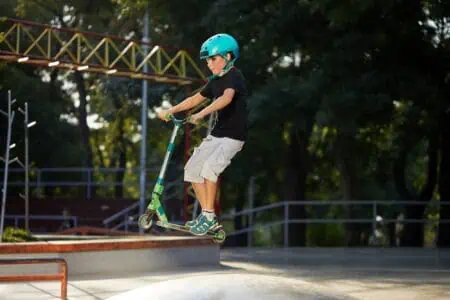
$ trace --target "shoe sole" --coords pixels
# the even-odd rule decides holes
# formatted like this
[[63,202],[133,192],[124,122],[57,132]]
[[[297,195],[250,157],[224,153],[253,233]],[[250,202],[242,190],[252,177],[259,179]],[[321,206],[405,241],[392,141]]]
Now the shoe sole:
[[222,228],[222,226],[221,225],[217,223],[216,225],[206,231],[207,232],[201,233],[195,233],[191,231],[193,230],[190,230],[190,234],[191,233],[196,236],[203,236],[207,234],[208,232],[216,230],[220,228]]

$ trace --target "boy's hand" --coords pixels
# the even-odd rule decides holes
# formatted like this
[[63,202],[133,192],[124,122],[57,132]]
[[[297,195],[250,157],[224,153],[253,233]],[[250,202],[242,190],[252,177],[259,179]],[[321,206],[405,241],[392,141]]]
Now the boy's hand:
[[203,117],[200,113],[196,113],[196,114],[191,115],[189,119],[189,123],[191,123],[195,125],[197,125],[199,122]]
[[158,118],[166,122],[169,121],[169,117],[171,113],[170,114],[169,110],[164,110],[164,109],[160,111],[157,114]]

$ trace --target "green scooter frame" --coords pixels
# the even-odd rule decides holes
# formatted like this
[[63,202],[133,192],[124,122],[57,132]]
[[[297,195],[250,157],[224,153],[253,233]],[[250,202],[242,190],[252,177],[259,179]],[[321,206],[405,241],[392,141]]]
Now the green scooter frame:
[[[158,220],[156,223],[157,226],[182,232],[191,233],[189,227],[172,223],[169,222],[161,201],[164,189],[164,177],[166,172],[167,166],[174,149],[174,142],[180,127],[187,123],[189,119],[176,119],[172,114],[168,118],[174,123],[174,127],[159,175],[151,196],[151,200],[144,214],[139,217],[138,222],[138,226],[142,229],[147,230],[151,228],[153,222],[153,218],[156,214]],[[206,235],[211,237],[214,242],[221,244],[226,240],[226,233],[220,225],[218,228],[208,231]]]

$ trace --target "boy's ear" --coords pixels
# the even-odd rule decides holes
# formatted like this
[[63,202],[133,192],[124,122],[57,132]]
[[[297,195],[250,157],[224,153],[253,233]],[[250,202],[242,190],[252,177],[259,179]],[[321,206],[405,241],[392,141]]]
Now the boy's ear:
[[227,55],[227,59],[228,61],[232,60],[232,54],[231,53],[227,53],[226,57]]

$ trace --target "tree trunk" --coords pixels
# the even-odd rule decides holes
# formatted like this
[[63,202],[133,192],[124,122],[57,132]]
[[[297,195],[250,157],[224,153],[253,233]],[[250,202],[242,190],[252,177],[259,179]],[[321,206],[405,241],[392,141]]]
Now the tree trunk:
[[390,247],[397,247],[397,243],[396,228],[396,223],[394,222],[390,222],[392,223],[388,223],[387,228],[388,228],[389,244]]
[[[301,130],[293,126],[290,131],[290,142],[287,149],[285,165],[284,199],[290,201],[304,201],[306,192],[306,181],[310,162],[307,147],[312,128],[306,130]],[[289,246],[306,246],[306,223],[294,223],[288,225],[289,242]],[[304,205],[289,206],[289,220],[296,219],[306,219],[306,210]]]
[[[440,165],[439,186],[440,202],[448,204],[440,206],[440,219],[450,220],[450,137],[450,117],[447,113],[444,118],[442,123],[441,136],[441,145],[440,149],[441,157]],[[438,247],[450,247],[450,223],[440,223],[439,226],[438,239],[437,243]]]
[[124,135],[124,123],[123,116],[119,116],[118,133],[118,142],[119,162],[119,166],[120,170],[116,172],[116,183],[120,183],[120,185],[116,185],[115,188],[115,197],[118,198],[123,198],[123,191],[124,193],[123,184],[123,180],[125,175],[126,161],[126,143]]
[[[92,169],[93,167],[93,156],[91,147],[90,142],[90,130],[87,123],[87,93],[84,80],[81,73],[75,70],[74,77],[77,87],[79,94],[79,102],[80,100],[78,111],[78,119],[82,144],[84,148],[86,156],[84,163],[84,167]],[[93,186],[91,189],[91,197],[95,197],[95,189]]]
[[[409,191],[406,185],[405,173],[407,154],[406,146],[400,153],[394,165],[394,178],[396,185],[396,187],[401,199],[405,201],[410,201],[415,200],[416,197]],[[410,246],[423,245],[423,226],[417,226],[418,224],[405,223],[400,238],[400,246]],[[404,209],[405,216],[405,220],[413,218],[417,212],[417,207],[410,205],[406,205]],[[416,211],[412,211],[415,207]]]
[[[352,189],[353,185],[353,180],[354,176],[352,175],[350,163],[347,158],[342,158],[339,166],[341,176],[341,185],[343,197],[343,201],[352,201],[353,197],[353,193]],[[360,230],[358,227],[359,224],[349,223],[345,223],[346,233],[347,246],[358,246],[360,238]],[[347,206],[347,218],[350,219],[357,217],[357,211],[353,205]]]
[[[350,136],[342,136],[338,139],[341,146],[339,156],[340,156],[338,165],[341,175],[341,183],[343,198],[344,201],[352,201],[356,192],[357,178],[354,164],[353,163],[354,159],[351,155],[352,151],[349,151],[354,143],[354,137]],[[368,230],[369,224],[351,223],[346,223],[345,226],[347,235],[346,237],[348,246],[360,246],[364,244],[363,234],[366,232],[371,232]],[[350,219],[360,218],[361,209],[354,205],[349,205],[347,208],[347,218]],[[366,233],[366,240],[368,238]]]
[[100,168],[106,168],[105,158],[102,152],[100,145],[100,138],[98,132],[94,137],[94,149],[96,152],[99,160]]
[[[242,247],[247,246],[247,235],[245,234],[239,234],[234,236],[234,246],[237,247]],[[243,229],[243,216],[238,216],[234,218],[234,227],[236,231]],[[236,212],[238,212],[242,211],[244,207],[245,201],[241,200],[242,201],[236,201],[235,209],[236,207]],[[245,199],[245,193],[241,192],[238,192],[239,198],[237,199]]]
[[[405,178],[405,172],[407,152],[405,148],[400,154],[400,156],[396,163],[395,170],[395,176],[396,184],[402,199],[408,201],[416,200],[423,201],[429,201],[432,197],[436,185],[437,173],[437,157],[438,137],[436,133],[429,136],[428,155],[428,161],[427,180],[418,197],[407,189]],[[401,246],[412,247],[423,247],[424,243],[424,223],[405,223],[401,237]],[[405,205],[405,220],[416,219],[424,219],[425,205]]]

